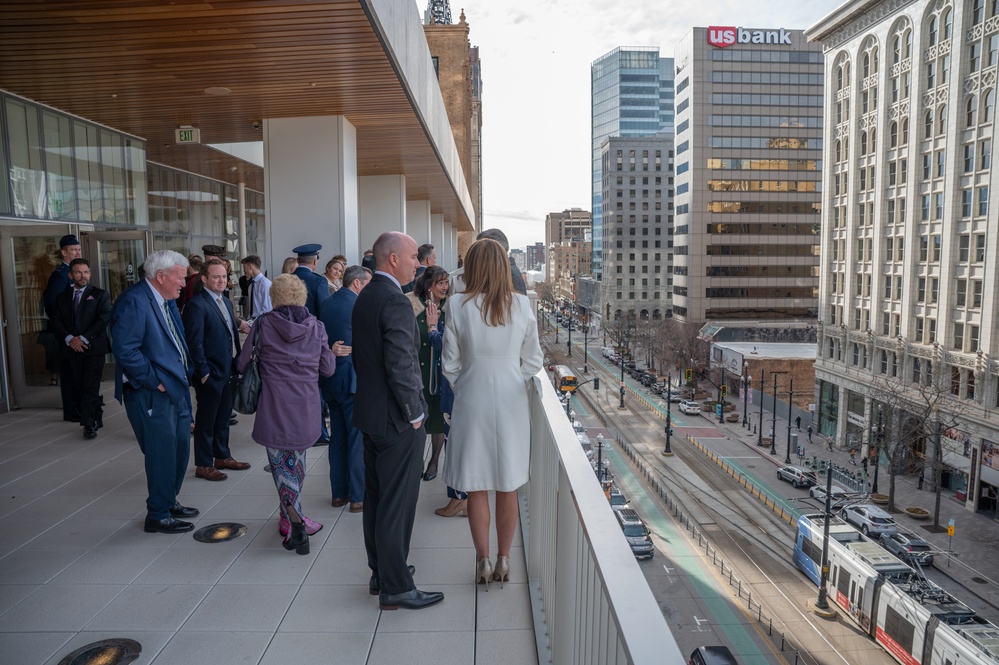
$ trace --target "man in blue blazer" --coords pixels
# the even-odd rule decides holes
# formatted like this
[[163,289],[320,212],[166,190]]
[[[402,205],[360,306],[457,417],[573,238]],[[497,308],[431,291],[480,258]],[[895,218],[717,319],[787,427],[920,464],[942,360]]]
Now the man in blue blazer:
[[202,289],[184,306],[183,319],[186,340],[194,366],[194,385],[197,402],[194,433],[195,476],[211,481],[224,481],[228,476],[220,469],[245,470],[250,468],[250,464],[234,460],[229,447],[230,417],[234,400],[234,392],[229,380],[234,374],[234,360],[240,350],[237,322],[231,302],[223,296],[228,280],[226,265],[218,259],[207,259],[201,270]]
[[336,370],[332,376],[319,379],[321,391],[330,412],[330,445],[329,454],[332,507],[340,507],[350,502],[349,512],[362,512],[365,488],[363,439],[361,432],[352,425],[356,379],[351,354],[353,344],[351,318],[357,296],[372,277],[370,271],[357,264],[346,269],[342,279],[343,287],[323,302],[320,308],[319,320],[324,324],[336,361]]
[[143,265],[145,278],[120,295],[113,308],[111,321],[112,350],[117,362],[115,373],[115,398],[125,406],[127,416],[145,460],[148,493],[145,532],[180,533],[192,530],[194,525],[174,518],[197,516],[199,510],[180,505],[177,500],[186,472],[190,454],[189,442],[191,417],[190,384],[194,367],[184,337],[183,326],[175,300],[184,286],[188,261],[184,256],[170,250],[160,250],[149,255]]

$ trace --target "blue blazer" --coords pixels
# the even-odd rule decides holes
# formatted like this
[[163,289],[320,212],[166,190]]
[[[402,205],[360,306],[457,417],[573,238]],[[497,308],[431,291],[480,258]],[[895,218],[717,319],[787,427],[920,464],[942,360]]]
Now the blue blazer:
[[[321,304],[319,318],[325,327],[329,344],[340,341],[349,346],[353,346],[351,318],[357,294],[345,287],[340,289]],[[320,378],[320,388],[335,393],[356,393],[356,376],[353,366],[352,356],[337,356],[335,373],[331,376]]]
[[186,341],[193,364],[193,373],[194,381],[199,383],[202,377],[209,376],[207,383],[221,384],[229,380],[233,373],[233,339],[238,355],[240,348],[239,338],[233,307],[228,299],[223,298],[231,325],[227,325],[211,291],[205,288],[187,302],[182,315]]
[[165,302],[179,336],[189,370],[185,370],[184,359],[178,352],[152,289],[144,279],[122,293],[114,304],[111,320],[112,351],[116,359],[115,380],[115,399],[122,402],[122,376],[127,375],[130,383],[136,387],[154,390],[162,382],[171,401],[179,405],[183,400],[190,404],[190,384],[193,367],[184,337],[184,327],[174,299]]
[[324,276],[316,274],[306,266],[299,266],[293,273],[301,279],[306,286],[307,292],[307,297],[305,305],[309,312],[314,316],[318,316],[320,304],[330,296],[329,289],[329,284]]

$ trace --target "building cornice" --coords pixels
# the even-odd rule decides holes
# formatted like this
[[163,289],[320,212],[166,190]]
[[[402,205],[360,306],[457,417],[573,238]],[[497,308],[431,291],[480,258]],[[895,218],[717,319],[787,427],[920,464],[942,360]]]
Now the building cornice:
[[806,30],[805,35],[808,40],[821,42],[827,51],[832,50],[909,6],[917,0],[855,0],[842,6]]

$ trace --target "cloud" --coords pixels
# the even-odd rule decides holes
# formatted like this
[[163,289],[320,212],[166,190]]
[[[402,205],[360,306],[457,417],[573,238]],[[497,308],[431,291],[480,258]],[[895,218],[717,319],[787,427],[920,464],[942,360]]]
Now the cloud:
[[512,21],[515,25],[519,25],[525,21],[531,20],[531,18],[528,14],[519,11],[514,14]]

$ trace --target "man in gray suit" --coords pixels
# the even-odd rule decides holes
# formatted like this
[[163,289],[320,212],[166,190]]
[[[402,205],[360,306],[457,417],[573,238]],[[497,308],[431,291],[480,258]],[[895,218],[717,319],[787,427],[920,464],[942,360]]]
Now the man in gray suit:
[[443,593],[417,590],[412,575],[414,571],[407,563],[418,497],[426,435],[423,422],[427,413],[417,352],[420,339],[415,316],[409,300],[402,292],[401,285],[412,281],[418,266],[416,241],[403,233],[391,232],[380,235],[373,246],[376,269],[372,279],[358,295],[352,314],[352,329],[365,332],[353,339],[352,356],[357,379],[353,418],[353,425],[363,433],[365,478],[363,521],[364,540],[372,576],[369,586],[372,593],[378,592],[381,610],[420,609],[442,601]]

